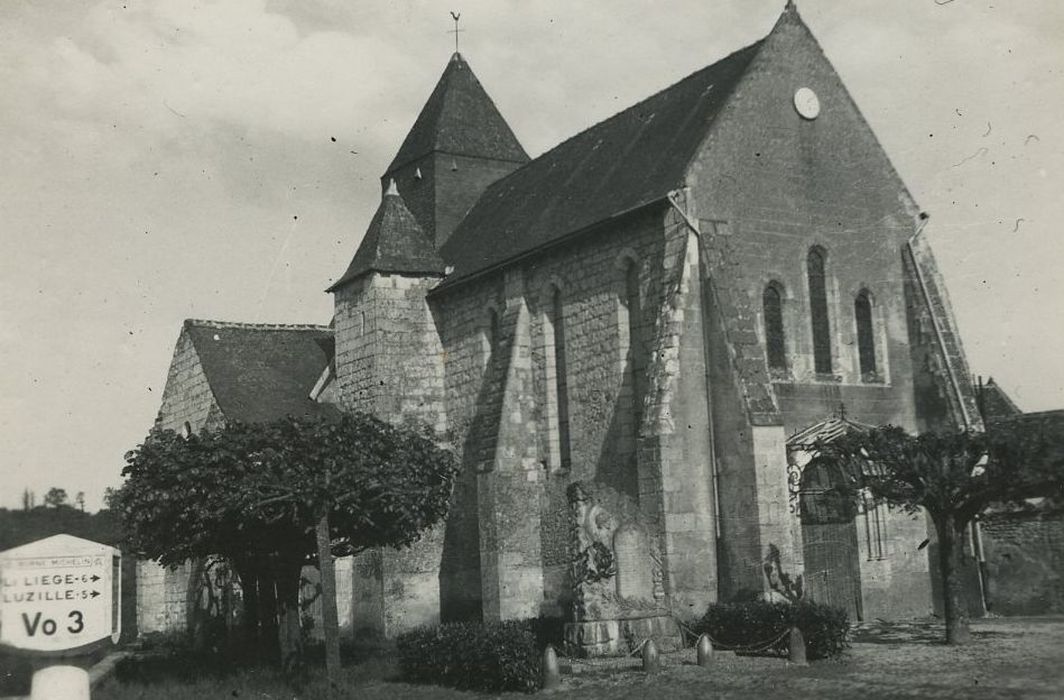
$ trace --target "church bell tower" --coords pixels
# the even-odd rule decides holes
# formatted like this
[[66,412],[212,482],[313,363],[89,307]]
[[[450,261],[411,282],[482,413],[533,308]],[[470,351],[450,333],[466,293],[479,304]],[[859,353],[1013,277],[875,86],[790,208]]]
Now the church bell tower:
[[430,240],[439,249],[488,186],[527,162],[529,157],[462,55],[455,52],[396,155],[381,180],[383,192],[394,179],[400,194]]

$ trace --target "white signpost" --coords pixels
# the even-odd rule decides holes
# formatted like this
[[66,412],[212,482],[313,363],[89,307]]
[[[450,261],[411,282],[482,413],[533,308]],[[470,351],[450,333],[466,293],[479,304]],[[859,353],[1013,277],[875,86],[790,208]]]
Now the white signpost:
[[[113,547],[68,535],[56,535],[0,553],[0,646],[33,656],[66,657],[81,655],[118,640],[120,633],[120,552]],[[32,697],[83,697],[88,698],[88,679],[85,671],[69,666],[50,666],[34,674]],[[62,689],[54,687],[53,682],[63,683]]]

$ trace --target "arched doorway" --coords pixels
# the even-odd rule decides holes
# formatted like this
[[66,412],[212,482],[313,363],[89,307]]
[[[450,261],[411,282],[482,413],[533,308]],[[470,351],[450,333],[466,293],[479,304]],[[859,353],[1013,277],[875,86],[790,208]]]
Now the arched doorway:
[[814,601],[842,608],[854,621],[862,619],[861,583],[857,533],[855,523],[857,509],[854,500],[841,489],[845,478],[840,468],[815,458],[802,469],[799,497],[804,559],[804,580],[806,596]]

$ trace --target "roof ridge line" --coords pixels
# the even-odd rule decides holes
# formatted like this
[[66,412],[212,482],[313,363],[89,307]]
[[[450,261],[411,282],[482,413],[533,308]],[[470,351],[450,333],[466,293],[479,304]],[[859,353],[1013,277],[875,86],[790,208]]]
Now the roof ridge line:
[[293,324],[238,322],[234,321],[222,321],[206,319],[197,319],[189,318],[184,321],[185,326],[193,326],[223,329],[230,328],[265,330],[302,330],[327,331],[332,332],[332,328],[328,325],[314,324]]
[[591,124],[535,157],[491,185],[492,186],[507,179],[529,165],[589,131],[595,129],[653,99],[689,79],[712,68],[736,55],[763,43],[768,35],[741,48],[730,52],[723,57],[692,72],[665,86],[648,96],[598,121]]

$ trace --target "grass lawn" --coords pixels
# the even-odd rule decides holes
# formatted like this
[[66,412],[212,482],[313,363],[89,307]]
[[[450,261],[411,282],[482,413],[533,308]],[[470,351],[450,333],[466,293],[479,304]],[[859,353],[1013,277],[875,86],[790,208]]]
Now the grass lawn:
[[[563,660],[563,688],[550,696],[559,700],[582,700],[660,697],[676,700],[691,698],[861,698],[1064,698],[1064,618],[1001,618],[974,622],[974,643],[962,648],[944,646],[941,625],[928,623],[863,625],[855,631],[853,649],[839,660],[815,662],[806,667],[793,667],[779,659],[718,654],[711,669],[696,667],[691,650],[663,657],[663,672],[650,678],[640,671],[637,659],[578,661],[569,665]],[[93,690],[94,700],[198,698],[324,698],[325,689],[321,682],[312,682],[297,692],[284,687],[273,671],[217,668],[169,669],[163,682],[112,678]],[[387,656],[362,655],[345,666],[340,696],[372,700],[387,698],[437,700],[485,697],[481,694],[396,682],[396,668]]]

